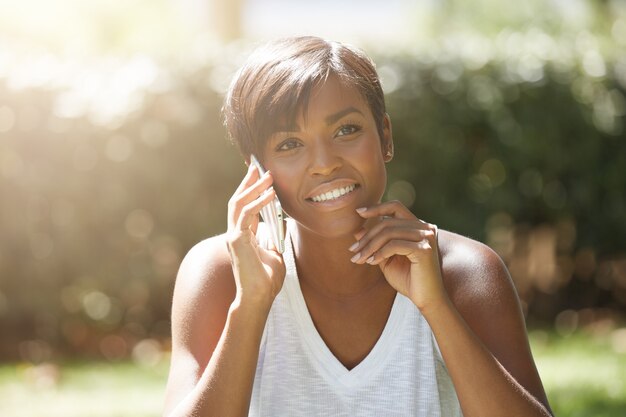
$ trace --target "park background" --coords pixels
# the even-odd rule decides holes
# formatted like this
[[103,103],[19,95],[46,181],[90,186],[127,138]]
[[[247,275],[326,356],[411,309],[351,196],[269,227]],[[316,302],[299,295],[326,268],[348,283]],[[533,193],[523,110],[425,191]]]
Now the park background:
[[626,1],[534,0],[513,3],[491,0],[288,1],[284,0],[130,0],[118,3],[102,0],[0,1],[0,416],[153,416],[160,415],[170,347],[170,302],[178,265],[189,248],[202,239],[225,231],[226,203],[246,169],[239,154],[227,140],[220,118],[221,99],[235,70],[258,42],[284,35],[314,34],[358,45],[375,59],[382,79],[393,124],[396,154],[389,168],[388,199],[400,199],[421,218],[491,245],[508,265],[522,301],[537,363],[553,408],[558,416],[622,416],[626,407],[626,29]]

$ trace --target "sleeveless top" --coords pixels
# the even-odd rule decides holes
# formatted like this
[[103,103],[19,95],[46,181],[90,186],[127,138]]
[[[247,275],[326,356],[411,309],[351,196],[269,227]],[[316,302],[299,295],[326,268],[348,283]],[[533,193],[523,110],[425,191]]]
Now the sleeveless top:
[[[283,287],[273,303],[263,332],[248,417],[297,417],[320,416],[344,417],[397,416],[452,417],[462,416],[456,393],[429,325],[416,306],[406,297],[397,293],[387,322],[379,339],[367,357],[350,371],[332,354],[317,331],[307,308],[299,283],[290,236],[287,228],[284,258],[286,266],[286,275]],[[261,246],[270,238],[267,230],[261,224],[257,234]]]

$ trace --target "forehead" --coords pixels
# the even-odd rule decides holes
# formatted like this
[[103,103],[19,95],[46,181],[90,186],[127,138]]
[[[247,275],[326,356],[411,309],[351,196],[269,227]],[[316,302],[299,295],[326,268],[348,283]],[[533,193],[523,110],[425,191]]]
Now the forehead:
[[287,120],[288,115],[283,115],[282,119],[277,127],[293,127],[300,126],[304,123],[321,120],[329,121],[328,116],[335,115],[347,109],[355,109],[364,115],[372,115],[365,98],[358,89],[354,86],[342,81],[335,76],[330,76],[327,80],[314,86],[307,101],[303,102],[300,107],[294,114],[293,120]]

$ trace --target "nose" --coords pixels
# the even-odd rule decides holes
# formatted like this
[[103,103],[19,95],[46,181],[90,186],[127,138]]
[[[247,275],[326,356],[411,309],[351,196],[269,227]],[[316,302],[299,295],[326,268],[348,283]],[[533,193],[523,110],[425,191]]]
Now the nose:
[[309,173],[312,175],[329,176],[341,167],[341,158],[333,148],[331,144],[323,143],[323,141],[319,141],[316,145],[312,147],[309,165]]

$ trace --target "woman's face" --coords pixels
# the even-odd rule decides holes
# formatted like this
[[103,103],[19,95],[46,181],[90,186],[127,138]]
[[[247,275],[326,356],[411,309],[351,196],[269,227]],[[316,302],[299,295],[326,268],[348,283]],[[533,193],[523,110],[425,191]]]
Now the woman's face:
[[269,139],[264,147],[263,160],[265,168],[271,171],[274,179],[274,187],[285,211],[301,225],[322,236],[332,237],[355,233],[363,225],[363,219],[356,213],[356,209],[380,202],[386,185],[385,152],[391,144],[391,126],[387,116],[384,121],[383,138],[379,137],[375,121],[367,103],[356,89],[343,86],[336,77],[330,77],[325,83],[313,89],[306,113],[302,113],[298,118],[295,126],[282,126]]

